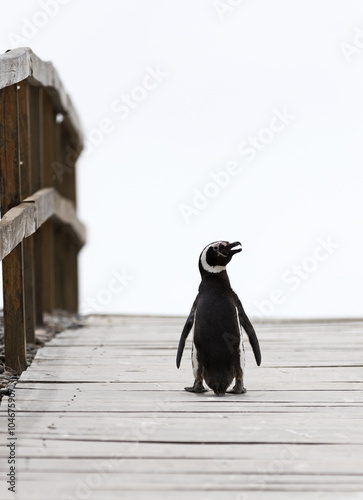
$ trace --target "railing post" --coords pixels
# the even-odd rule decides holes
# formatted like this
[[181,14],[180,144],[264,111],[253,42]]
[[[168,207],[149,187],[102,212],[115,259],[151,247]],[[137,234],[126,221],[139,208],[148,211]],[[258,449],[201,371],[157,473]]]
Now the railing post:
[[[54,227],[53,221],[49,218],[42,227],[43,271],[43,303],[44,311],[51,313],[55,307],[55,260]],[[52,106],[51,100],[47,92],[43,91],[43,172],[44,178],[43,187],[53,187],[53,173],[52,164],[55,159],[55,117]]]
[[[32,176],[32,188],[35,193],[44,186],[43,174],[43,97],[42,99],[43,88],[35,86],[29,86],[30,98],[30,128]],[[42,228],[34,234],[34,270],[35,290],[34,294],[35,298],[35,320],[37,325],[43,325],[43,295],[42,291],[43,275],[43,261]]]
[[[55,226],[55,263],[56,261],[55,276],[56,285],[55,292],[55,307],[74,312],[78,312],[78,249],[74,240],[67,232],[64,228]],[[54,186],[61,195],[72,201],[76,208],[76,185],[75,164],[78,157],[78,145],[72,144],[70,136],[63,130],[61,122],[56,124],[55,133],[55,143],[56,147],[55,154],[56,159],[53,165],[53,176]]]
[[[67,268],[67,273],[65,277],[65,295],[67,300],[66,305],[66,309],[73,312],[78,312],[78,249],[76,243],[67,233],[65,236],[65,256]],[[63,136],[63,163],[66,168],[66,172],[64,176],[64,196],[71,200],[74,204],[75,208],[77,203],[76,196],[76,163],[78,156],[78,146],[70,141],[68,134]]]
[[[21,199],[23,200],[32,194],[31,157],[30,149],[31,145],[30,128],[30,114],[29,91],[29,85],[27,81],[21,81],[18,86],[18,102],[19,124],[19,137],[20,159],[21,181]],[[34,285],[34,238],[31,236],[23,240],[23,247],[24,278],[24,317],[25,323],[26,341],[30,343],[35,343],[35,308]]]
[[[23,243],[19,243],[3,260],[3,278],[5,361],[6,365],[20,372],[26,369],[26,345],[24,321],[24,298],[23,275]],[[0,91],[0,166],[1,188],[1,213],[5,214],[8,210],[20,203],[21,199],[21,177],[19,155],[18,99],[17,84],[5,88]]]

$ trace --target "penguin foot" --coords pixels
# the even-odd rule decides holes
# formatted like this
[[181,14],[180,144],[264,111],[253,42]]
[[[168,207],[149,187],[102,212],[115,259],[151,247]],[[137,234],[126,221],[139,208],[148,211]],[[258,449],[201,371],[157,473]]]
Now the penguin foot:
[[184,389],[189,392],[200,393],[206,392],[209,390],[204,387],[202,382],[200,381],[195,381],[192,387],[185,387]]
[[237,380],[235,385],[231,390],[227,391],[228,393],[235,394],[242,394],[247,392],[246,388],[243,386],[242,381],[238,380]]

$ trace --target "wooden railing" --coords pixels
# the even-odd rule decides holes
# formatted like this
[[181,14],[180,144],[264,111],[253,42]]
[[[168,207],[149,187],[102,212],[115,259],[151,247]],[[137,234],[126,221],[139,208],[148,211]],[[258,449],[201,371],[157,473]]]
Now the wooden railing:
[[5,364],[21,373],[26,367],[26,344],[35,342],[35,325],[43,324],[43,313],[58,309],[74,312],[78,311],[78,280],[77,255],[85,240],[85,227],[76,217],[76,188],[75,163],[82,149],[83,139],[78,117],[53,65],[42,61],[28,48],[19,48],[0,55],[0,167],[1,189],[0,254],[3,273]]

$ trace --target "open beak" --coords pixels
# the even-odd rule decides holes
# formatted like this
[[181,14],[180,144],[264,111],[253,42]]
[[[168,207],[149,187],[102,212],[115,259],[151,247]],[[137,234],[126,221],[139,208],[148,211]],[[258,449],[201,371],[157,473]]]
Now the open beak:
[[[225,247],[223,249],[221,253],[225,255],[231,256],[242,251],[242,246],[240,242],[236,241],[237,242],[230,243]],[[235,247],[239,247],[240,248],[235,248]]]

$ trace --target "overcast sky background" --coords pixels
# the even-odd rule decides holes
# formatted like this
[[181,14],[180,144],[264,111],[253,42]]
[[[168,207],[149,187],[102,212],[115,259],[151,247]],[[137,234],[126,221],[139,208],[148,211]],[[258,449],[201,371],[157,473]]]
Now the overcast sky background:
[[241,241],[243,249],[229,265],[230,280],[250,316],[299,317],[362,316],[362,230],[363,12],[360,0],[197,0],[96,0],[22,0],[2,3],[0,51],[27,45],[42,59],[52,61],[73,101],[84,126],[86,148],[77,166],[79,216],[88,227],[88,243],[79,256],[82,312],[174,314],[188,314],[200,280],[197,264],[199,253],[210,242],[217,240]]

